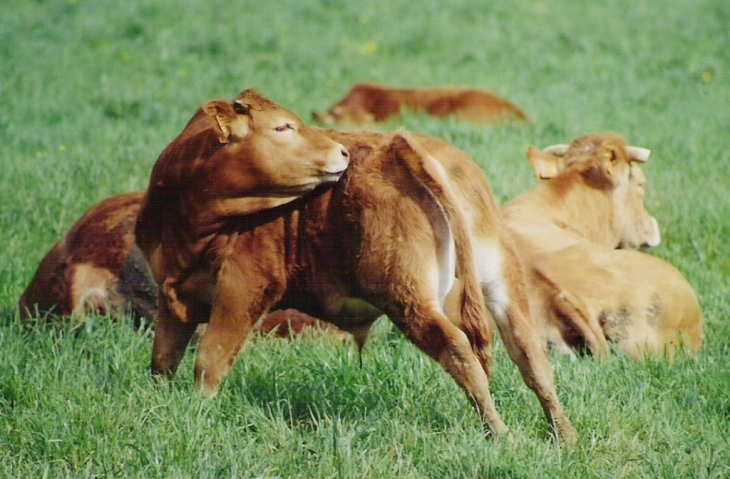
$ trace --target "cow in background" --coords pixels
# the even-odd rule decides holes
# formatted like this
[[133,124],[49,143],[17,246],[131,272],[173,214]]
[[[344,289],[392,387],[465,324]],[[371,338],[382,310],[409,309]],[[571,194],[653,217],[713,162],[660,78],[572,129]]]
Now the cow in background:
[[382,122],[402,114],[405,109],[418,113],[423,113],[440,118],[452,116],[457,119],[480,123],[514,120],[521,121],[529,121],[527,115],[516,105],[490,92],[473,88],[451,87],[424,89],[397,89],[375,84],[357,84],[350,91],[347,96],[324,113],[313,112],[314,119],[325,125],[344,124],[366,124],[374,122]]
[[622,137],[614,134],[595,134],[582,137],[567,145],[556,145],[542,151],[530,146],[528,156],[537,177],[543,180],[542,185],[507,204],[502,210],[507,225],[525,262],[532,317],[546,344],[571,355],[586,349],[596,356],[606,356],[612,348],[635,358],[643,358],[647,354],[668,354],[671,359],[680,343],[693,351],[701,348],[703,331],[700,307],[694,290],[678,270],[665,261],[632,249],[659,245],[660,237],[657,221],[645,210],[643,202],[646,179],[639,165],[648,160],[650,150],[629,146]]
[[151,321],[157,317],[157,285],[152,276],[147,262],[134,241],[134,227],[144,191],[140,191],[113,197],[100,202],[83,215],[43,258],[34,276],[19,300],[20,315],[24,318],[50,314],[82,317],[89,313],[118,317],[127,312],[133,314],[138,325],[141,317]]

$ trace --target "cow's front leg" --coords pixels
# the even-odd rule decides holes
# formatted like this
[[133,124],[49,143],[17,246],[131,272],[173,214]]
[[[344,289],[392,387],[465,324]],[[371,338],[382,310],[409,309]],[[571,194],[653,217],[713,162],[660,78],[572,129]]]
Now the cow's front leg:
[[205,396],[214,397],[221,382],[228,374],[238,355],[258,320],[281,298],[281,288],[264,277],[255,277],[251,274],[243,275],[240,268],[233,266],[221,267],[209,322],[202,336],[199,347],[195,367],[196,388]]
[[189,313],[183,322],[173,314],[168,306],[167,298],[160,294],[158,317],[153,344],[151,367],[153,377],[161,377],[173,378],[199,322],[207,321],[207,317],[210,311],[208,305],[198,305],[188,308]]

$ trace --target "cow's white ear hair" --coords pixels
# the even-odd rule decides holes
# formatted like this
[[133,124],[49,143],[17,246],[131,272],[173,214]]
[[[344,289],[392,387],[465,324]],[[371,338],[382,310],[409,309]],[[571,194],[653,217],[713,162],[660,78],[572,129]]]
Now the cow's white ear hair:
[[226,102],[220,101],[207,101],[202,107],[203,110],[207,115],[211,124],[218,135],[220,143],[230,143],[231,130],[229,127],[231,122],[230,115],[234,113],[231,105]]

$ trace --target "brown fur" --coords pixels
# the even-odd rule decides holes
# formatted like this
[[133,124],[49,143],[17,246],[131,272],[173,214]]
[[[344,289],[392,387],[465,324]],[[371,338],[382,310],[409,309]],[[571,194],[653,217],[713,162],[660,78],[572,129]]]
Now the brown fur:
[[144,192],[135,192],[107,199],[90,209],[45,256],[32,280],[19,300],[20,316],[27,318],[37,314],[84,315],[89,312],[116,317],[127,310],[139,318],[155,319],[157,313],[157,285],[152,278],[148,265],[134,242],[134,225]]
[[[156,165],[157,174],[173,182],[184,176],[188,183],[171,188],[163,181],[155,184],[154,195],[138,192],[111,198],[92,208],[46,256],[19,302],[19,310],[26,317],[37,313],[83,314],[90,311],[116,316],[122,308],[131,306],[136,315],[152,318],[157,314],[157,283],[150,276],[148,264],[135,243],[146,245],[159,240],[158,232],[163,230],[182,239],[214,229],[228,216],[254,212],[292,201],[320,185],[338,180],[349,162],[349,154],[343,146],[334,142],[321,133],[304,125],[296,115],[265,98],[254,90],[246,90],[233,102],[209,101],[195,114],[179,137],[168,147]],[[147,205],[179,201],[197,218],[196,226],[204,231],[187,229],[188,225],[168,222],[168,218],[151,214],[138,216],[142,201]],[[215,194],[208,188],[196,188],[189,185],[199,181],[215,185]],[[136,221],[146,226],[136,238],[134,232]],[[171,166],[163,160],[171,155],[177,160]],[[175,257],[170,260],[186,262],[186,258]]]
[[315,119],[326,125],[351,123],[360,124],[385,121],[402,113],[404,109],[441,118],[452,116],[458,119],[481,123],[511,120],[529,121],[528,117],[520,108],[506,100],[490,92],[471,88],[451,87],[427,89],[398,89],[372,84],[358,84],[353,87],[345,98],[336,104],[326,113],[313,113]]
[[[163,285],[160,297],[160,317],[153,350],[153,373],[173,375],[197,323],[210,321],[201,342],[195,368],[198,387],[209,395],[214,394],[256,322],[271,307],[296,308],[347,330],[362,344],[373,321],[384,313],[422,350],[441,363],[467,393],[489,430],[507,432],[492,403],[486,371],[490,333],[469,234],[475,218],[463,216],[463,193],[456,193],[432,156],[459,152],[453,161],[473,164],[467,155],[439,141],[404,133],[394,134],[326,132],[337,141],[345,143],[353,158],[345,178],[331,188],[318,189],[309,196],[257,214],[227,218],[214,232],[194,226],[195,218],[178,202],[148,203],[149,215],[189,224],[189,231],[211,232],[201,248],[197,237],[182,238],[161,232],[159,242],[145,244],[142,249],[153,258],[192,258],[178,264],[152,260],[152,268]],[[538,371],[529,371],[534,362],[522,361],[520,367],[529,385],[537,391],[549,417],[554,420],[563,437],[573,442],[576,434],[558,404],[546,356]],[[459,317],[446,317],[447,293],[456,273],[459,277],[458,305]],[[467,194],[489,198],[487,213],[498,214],[485,179]],[[518,329],[528,332],[526,341],[515,348],[522,351],[513,357],[532,356],[529,322],[522,321]],[[156,194],[155,185],[169,182],[156,167],[150,182],[149,198]],[[447,261],[452,235],[455,240],[456,270]],[[138,222],[138,229],[150,227]]]
[[313,331],[324,331],[344,341],[350,340],[350,335],[331,324],[314,318],[306,314],[294,309],[287,309],[273,311],[267,314],[258,326],[257,331],[265,335],[273,335],[280,338],[287,338],[291,336],[305,336]]
[[[670,357],[681,340],[691,349],[700,349],[702,341],[702,326],[700,309],[694,291],[678,271],[666,262],[640,252],[614,249],[619,246],[627,248],[659,244],[659,235],[655,220],[644,209],[643,198],[646,179],[635,159],[628,156],[625,139],[613,134],[586,135],[573,142],[565,155],[558,157],[531,148],[528,153],[537,176],[546,180],[540,187],[519,197],[503,209],[504,216],[526,262],[531,306],[534,320],[545,343],[567,353],[587,347],[593,354],[605,356],[609,351],[609,341],[618,350],[640,359],[648,352],[661,354],[666,348]],[[551,171],[546,176],[540,171]]]
[[[193,237],[198,242],[196,249],[204,249],[211,236],[225,223],[226,218],[260,211],[290,202],[322,184],[337,181],[350,160],[346,149],[305,124],[290,111],[263,97],[254,90],[246,90],[232,103],[221,101],[209,101],[195,114],[181,134],[162,152],[153,169],[151,184],[144,201],[145,205],[138,219],[136,242],[149,255],[154,254],[148,246],[159,242],[188,244]],[[197,254],[160,257],[150,256],[153,271],[163,270],[168,274],[173,269],[186,270]],[[162,213],[166,204],[175,204],[183,213],[173,219]],[[182,253],[184,249],[176,249],[175,254]]]

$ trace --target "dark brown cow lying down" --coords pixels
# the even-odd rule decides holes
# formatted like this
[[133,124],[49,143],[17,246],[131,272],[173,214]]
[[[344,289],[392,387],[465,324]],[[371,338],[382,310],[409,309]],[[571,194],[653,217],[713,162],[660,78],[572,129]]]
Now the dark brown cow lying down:
[[527,115],[517,106],[491,92],[472,88],[450,87],[426,89],[397,89],[375,84],[357,84],[350,91],[345,98],[336,104],[326,113],[313,112],[314,118],[325,125],[342,124],[362,124],[385,121],[402,113],[404,109],[441,118],[451,116],[457,119],[481,123],[510,120],[530,121]]
[[42,260],[32,280],[19,300],[20,315],[25,318],[48,313],[68,316],[73,315],[82,316],[89,312],[116,317],[129,310],[136,318],[154,319],[157,315],[157,285],[151,275],[147,262],[134,241],[134,227],[144,192],[135,192],[108,199],[91,208],[53,247]]
[[[258,320],[272,307],[292,307],[331,322],[363,341],[373,321],[384,313],[422,350],[440,363],[462,387],[481,416],[486,429],[504,433],[508,431],[494,407],[488,384],[490,329],[480,282],[486,282],[490,309],[498,314],[497,322],[513,359],[517,362],[527,384],[535,391],[549,419],[563,439],[573,443],[577,435],[562,409],[554,387],[551,367],[527,316],[527,301],[516,258],[483,175],[468,156],[446,143],[407,134],[360,133],[351,135],[327,132],[339,142],[345,142],[353,157],[345,178],[332,187],[321,188],[290,203],[253,214],[245,208],[237,213],[234,201],[229,208],[198,208],[186,198],[200,197],[200,188],[213,197],[217,190],[214,183],[193,180],[194,173],[173,175],[186,161],[181,145],[191,139],[182,134],[160,157],[150,180],[150,186],[136,226],[137,240],[160,286],[159,317],[153,349],[153,374],[173,376],[198,323],[209,323],[200,343],[195,367],[196,385],[205,395],[213,396]],[[465,195],[488,200],[487,206],[474,208],[466,220],[462,206]],[[445,315],[446,295],[458,284],[457,314]],[[472,176],[465,180],[471,190],[454,194],[450,177]],[[474,261],[471,232],[478,232],[477,247],[487,254],[482,265]]]
[[545,180],[541,186],[519,197],[503,208],[506,223],[516,240],[528,271],[528,286],[532,316],[546,344],[567,353],[586,347],[595,355],[606,355],[610,352],[609,343],[621,352],[642,359],[646,353],[663,354],[666,350],[671,359],[681,340],[690,350],[698,350],[702,343],[702,324],[700,308],[694,290],[677,269],[657,258],[641,252],[615,249],[658,245],[660,240],[657,223],[644,208],[643,202],[646,179],[638,164],[648,159],[649,150],[627,146],[623,138],[613,134],[586,135],[569,145],[557,145],[542,151],[530,147],[528,155],[537,176]]
[[[94,206],[78,220],[66,234],[46,255],[19,301],[20,314],[22,318],[50,314],[83,317],[87,314],[107,315],[118,320],[124,313],[132,313],[137,326],[143,317],[152,327],[157,318],[157,299],[158,288],[145,259],[134,242],[134,228],[145,191],[139,191],[109,198]],[[272,311],[257,327],[258,332],[284,338],[304,334],[309,330],[326,330],[344,340],[349,336],[335,327],[294,310]]]

